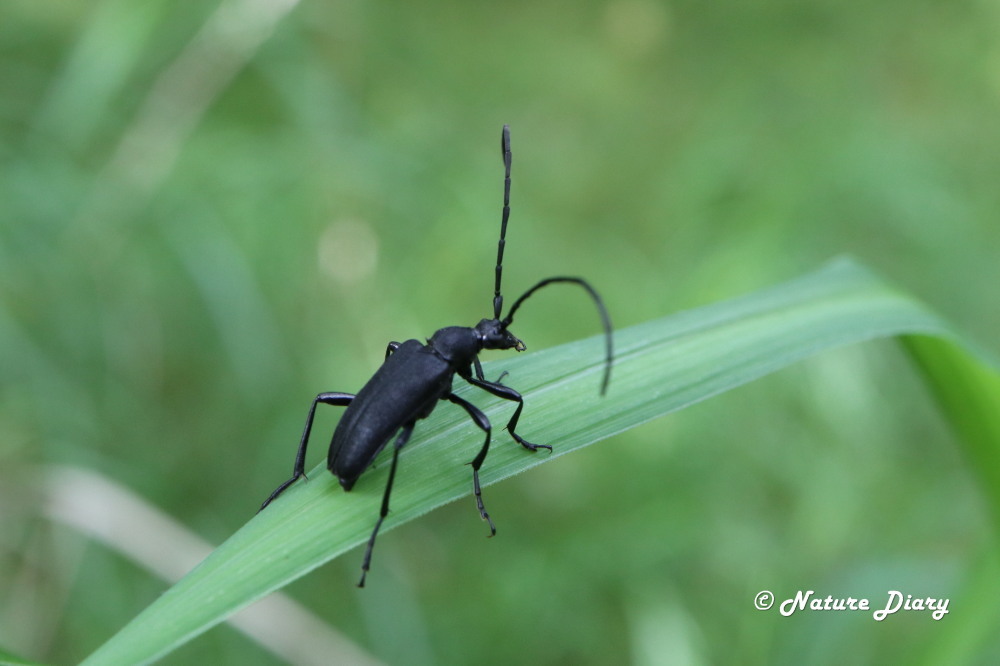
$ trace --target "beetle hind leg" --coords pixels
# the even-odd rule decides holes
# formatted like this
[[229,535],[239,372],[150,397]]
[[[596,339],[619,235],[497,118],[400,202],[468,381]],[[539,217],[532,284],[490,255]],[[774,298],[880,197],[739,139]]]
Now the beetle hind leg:
[[293,471],[293,476],[276,488],[263,503],[258,511],[262,510],[282,493],[292,484],[300,478],[305,477],[304,469],[307,446],[315,415],[317,404],[325,404],[337,406],[348,406],[355,397],[353,394],[334,392],[327,392],[318,394],[311,405],[296,456]]

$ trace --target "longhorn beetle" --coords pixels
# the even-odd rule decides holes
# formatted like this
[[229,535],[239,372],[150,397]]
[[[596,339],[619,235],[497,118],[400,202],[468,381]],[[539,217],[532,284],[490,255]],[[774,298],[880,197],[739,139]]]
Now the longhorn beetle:
[[471,462],[475,500],[482,519],[488,522],[491,537],[497,530],[484,506],[480,488],[479,471],[487,455],[491,439],[491,423],[480,409],[451,391],[455,373],[469,383],[505,400],[516,402],[517,406],[507,425],[509,435],[526,450],[553,449],[548,445],[531,443],[517,433],[516,429],[524,404],[521,393],[501,383],[505,372],[495,382],[485,379],[478,355],[483,350],[503,349],[525,350],[525,344],[508,330],[515,314],[523,302],[542,287],[557,283],[577,284],[588,292],[600,313],[605,335],[605,365],[600,391],[603,396],[609,381],[612,362],[612,339],[610,319],[599,295],[585,280],[575,277],[551,277],[541,280],[516,300],[505,317],[501,318],[503,299],[501,292],[502,265],[509,212],[511,155],[509,126],[503,125],[501,146],[505,172],[502,217],[496,264],[492,319],[483,319],[474,327],[453,326],[440,329],[424,344],[415,339],[388,343],[384,362],[358,394],[326,392],[317,395],[309,410],[295,460],[292,477],[280,485],[261,506],[262,510],[300,477],[304,477],[306,451],[317,404],[347,407],[334,432],[328,454],[328,468],[338,479],[345,491],[350,491],[359,477],[395,435],[391,466],[382,499],[380,513],[367,544],[358,587],[364,586],[377,534],[389,510],[389,502],[400,452],[409,439],[418,420],[429,417],[439,400],[446,400],[464,409],[486,437],[479,452]]

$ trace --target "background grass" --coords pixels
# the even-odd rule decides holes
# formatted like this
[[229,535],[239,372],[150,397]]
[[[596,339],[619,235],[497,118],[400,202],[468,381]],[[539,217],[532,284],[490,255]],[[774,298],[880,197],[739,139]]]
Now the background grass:
[[[0,33],[0,646],[48,662],[76,662],[165,589],[134,564],[40,518],[39,469],[52,462],[86,467],[124,484],[214,543],[229,537],[288,473],[309,400],[320,390],[355,391],[379,363],[387,340],[426,336],[444,324],[473,323],[489,312],[502,171],[497,140],[502,123],[511,123],[515,164],[505,290],[512,296],[547,274],[582,274],[597,285],[620,327],[780,282],[847,250],[995,350],[996,308],[1000,69],[996,6],[982,3],[657,3],[640,1],[491,5],[439,2],[387,7],[364,3],[12,2],[5,3]],[[454,504],[383,536],[369,589],[353,593],[358,557],[349,555],[291,585],[288,592],[384,661],[410,663],[616,661],[655,663],[661,660],[823,663],[846,644],[861,662],[911,657],[929,644],[977,662],[997,657],[996,607],[988,598],[935,624],[925,617],[892,624],[818,615],[781,618],[752,611],[756,591],[895,589],[956,597],[993,580],[993,527],[978,483],[992,473],[965,458],[899,347],[884,341],[831,352],[491,488],[490,509],[502,533],[488,542],[466,503]],[[520,317],[516,331],[534,351],[597,330],[587,299],[551,290]],[[231,630],[220,627],[167,658],[166,663],[269,663],[270,656]]]

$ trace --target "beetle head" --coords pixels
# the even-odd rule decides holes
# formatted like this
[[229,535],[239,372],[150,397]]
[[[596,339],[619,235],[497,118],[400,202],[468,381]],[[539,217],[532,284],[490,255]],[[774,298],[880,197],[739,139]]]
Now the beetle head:
[[482,345],[482,349],[514,349],[517,351],[523,351],[527,348],[524,343],[507,330],[507,324],[497,319],[483,319],[476,325],[475,329]]

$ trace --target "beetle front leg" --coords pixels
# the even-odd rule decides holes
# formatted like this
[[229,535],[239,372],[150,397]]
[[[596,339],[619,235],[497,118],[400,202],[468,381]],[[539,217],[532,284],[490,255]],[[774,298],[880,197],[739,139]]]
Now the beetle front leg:
[[541,448],[551,451],[552,447],[548,445],[540,445],[529,442],[515,432],[516,427],[524,405],[523,397],[516,390],[501,384],[477,378],[472,376],[462,377],[470,383],[498,397],[519,403],[507,425],[507,429],[512,438],[524,447],[533,452]]
[[491,439],[491,424],[483,412],[467,401],[453,394],[448,394],[447,400],[464,408],[477,425],[485,432],[485,441],[480,451],[470,464],[473,469],[474,493],[478,509],[482,519],[488,522],[490,529],[490,536],[495,535],[497,529],[485,509],[482,498],[479,477],[478,473],[487,455]]
[[258,511],[262,511],[265,507],[280,495],[284,490],[301,477],[305,477],[304,465],[309,437],[313,423],[317,404],[325,404],[337,406],[347,406],[355,398],[353,394],[334,392],[328,392],[317,395],[310,408],[296,457],[293,470],[293,476],[278,487],[263,503]]
[[[474,359],[474,363],[475,375],[479,380],[486,381],[482,368],[480,361],[479,361],[478,357]],[[509,374],[507,371],[503,371],[495,382],[490,382],[494,384],[500,385],[504,377]]]

